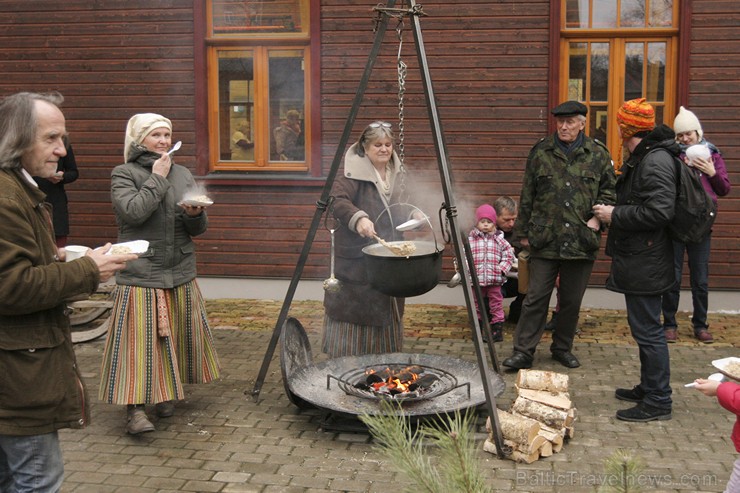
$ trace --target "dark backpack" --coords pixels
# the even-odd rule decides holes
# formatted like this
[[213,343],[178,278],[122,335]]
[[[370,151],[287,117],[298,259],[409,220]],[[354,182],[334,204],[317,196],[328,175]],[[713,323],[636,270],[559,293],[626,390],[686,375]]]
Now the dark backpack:
[[717,208],[712,198],[703,187],[700,176],[690,167],[674,155],[674,162],[677,172],[677,192],[674,217],[669,225],[670,236],[673,240],[684,243],[698,243],[709,233],[716,218]]

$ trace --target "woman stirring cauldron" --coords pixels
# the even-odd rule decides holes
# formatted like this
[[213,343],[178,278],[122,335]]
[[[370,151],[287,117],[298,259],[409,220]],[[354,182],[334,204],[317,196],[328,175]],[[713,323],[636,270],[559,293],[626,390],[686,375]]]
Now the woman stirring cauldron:
[[[337,177],[332,189],[334,215],[341,225],[336,231],[336,276],[341,282],[341,288],[335,291],[326,291],[324,299],[325,314],[322,350],[331,357],[394,352],[402,351],[404,299],[387,296],[369,285],[363,260],[362,248],[374,242],[375,235],[388,241],[399,240],[402,236],[392,227],[406,220],[413,206],[390,207],[400,203],[402,164],[393,147],[394,137],[390,123],[376,121],[366,127],[357,142],[350,147],[344,157],[344,172]],[[415,215],[423,216],[422,212],[414,212]]]
[[124,150],[126,163],[118,166],[112,171],[111,196],[119,231],[119,241],[149,240],[149,249],[117,275],[117,286],[108,337],[103,357],[99,397],[102,402],[127,405],[127,433],[132,434],[155,431],[145,412],[145,404],[155,404],[155,412],[161,418],[174,415],[174,401],[184,399],[183,383],[206,383],[219,377],[219,364],[207,318],[204,302],[196,281],[195,247],[191,237],[205,233],[208,223],[205,207],[182,204],[178,201],[196,185],[190,170],[174,163],[170,155],[172,126],[170,120],[158,114],[145,113],[132,116],[127,125]]

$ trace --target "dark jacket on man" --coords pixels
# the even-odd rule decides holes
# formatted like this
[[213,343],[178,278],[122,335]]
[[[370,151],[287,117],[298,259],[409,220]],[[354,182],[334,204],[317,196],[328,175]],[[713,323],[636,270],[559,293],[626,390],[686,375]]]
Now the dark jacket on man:
[[617,181],[617,207],[613,210],[607,242],[606,254],[612,257],[611,271],[606,284],[608,290],[634,295],[659,295],[669,290],[675,282],[673,246],[667,227],[674,214],[677,182],[674,159],[679,153],[679,145],[675,142],[673,130],[664,125],[659,125],[640,142],[622,168],[622,172]]
[[0,169],[0,313],[0,434],[15,435],[38,435],[69,427],[78,428],[87,424],[89,415],[85,391],[75,359],[65,299],[95,292],[100,280],[99,272],[93,259],[86,257],[67,263],[58,261],[49,208],[43,192],[31,184],[19,170]]
[[59,183],[53,183],[47,179],[38,177],[33,177],[39,187],[46,195],[46,200],[52,207],[54,231],[56,236],[65,236],[69,235],[70,229],[69,223],[68,198],[64,186],[77,180],[79,175],[73,150],[71,145],[66,145],[67,154],[59,159],[57,167],[57,171],[65,172],[62,179]]
[[519,215],[515,227],[517,237],[529,239],[531,256],[549,259],[584,260],[595,260],[600,244],[600,232],[593,232],[586,223],[592,216],[592,207],[596,204],[613,204],[615,199],[614,185],[615,175],[609,152],[603,145],[581,133],[582,144],[567,155],[556,142],[556,133],[543,139],[531,149],[527,162],[520,199]]

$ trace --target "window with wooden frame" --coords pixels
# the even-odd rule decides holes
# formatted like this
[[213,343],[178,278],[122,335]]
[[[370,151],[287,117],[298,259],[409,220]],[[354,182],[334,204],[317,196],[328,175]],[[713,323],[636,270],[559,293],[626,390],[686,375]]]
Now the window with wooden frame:
[[207,0],[207,54],[209,171],[311,172],[311,118],[310,71],[311,35],[309,27],[309,0]]
[[605,142],[614,155],[621,144],[615,122],[617,108],[625,101],[643,97],[656,108],[656,123],[672,124],[676,106],[678,43],[678,3],[673,0],[561,0],[559,100],[563,101],[569,99],[578,100],[590,107],[586,130],[589,135]]

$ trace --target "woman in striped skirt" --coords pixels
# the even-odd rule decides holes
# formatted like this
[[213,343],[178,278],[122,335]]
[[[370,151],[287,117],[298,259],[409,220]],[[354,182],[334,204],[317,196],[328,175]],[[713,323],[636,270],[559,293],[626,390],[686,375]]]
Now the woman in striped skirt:
[[154,404],[159,418],[174,415],[174,401],[184,399],[183,383],[207,383],[219,377],[220,368],[202,297],[196,281],[195,247],[192,238],[206,231],[208,223],[205,205],[183,204],[183,199],[196,191],[197,185],[188,169],[174,163],[170,154],[172,126],[170,120],[160,115],[145,113],[135,115],[128,121],[124,151],[126,163],[115,168],[112,173],[111,190],[112,201],[119,229],[119,242],[146,240],[149,248],[118,274],[110,327],[103,358],[99,397],[103,402],[127,405],[127,432],[131,434],[153,431],[154,427],[145,412],[145,404]]

